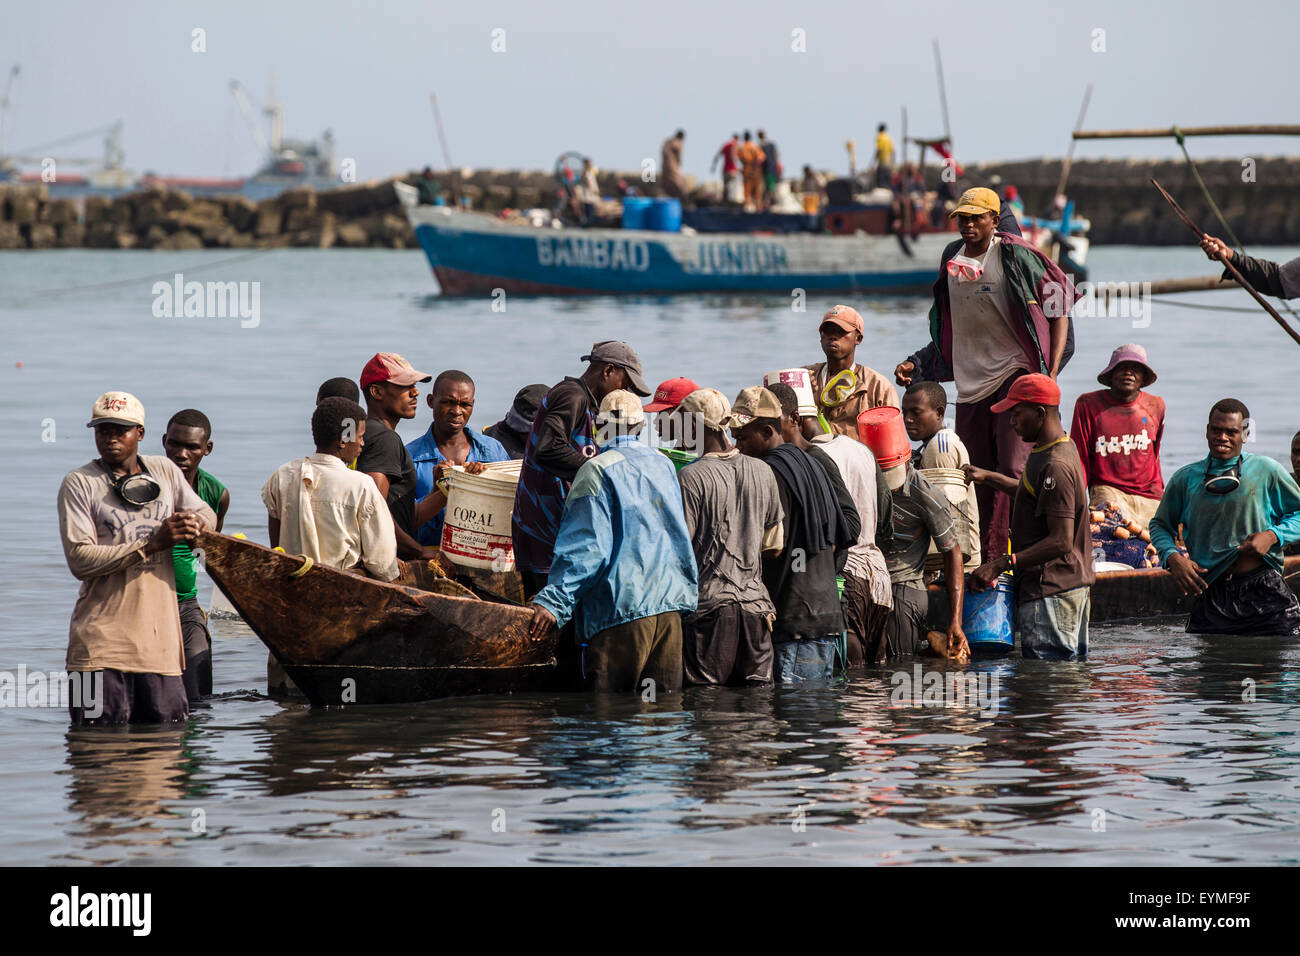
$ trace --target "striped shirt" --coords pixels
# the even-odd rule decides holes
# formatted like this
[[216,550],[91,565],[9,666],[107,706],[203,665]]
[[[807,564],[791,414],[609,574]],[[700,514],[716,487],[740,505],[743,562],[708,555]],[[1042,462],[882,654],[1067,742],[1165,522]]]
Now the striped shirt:
[[941,551],[949,550],[956,545],[956,528],[947,502],[916,469],[909,464],[903,485],[893,492],[893,536],[884,553],[892,584],[923,587],[923,574],[925,559],[932,537]]

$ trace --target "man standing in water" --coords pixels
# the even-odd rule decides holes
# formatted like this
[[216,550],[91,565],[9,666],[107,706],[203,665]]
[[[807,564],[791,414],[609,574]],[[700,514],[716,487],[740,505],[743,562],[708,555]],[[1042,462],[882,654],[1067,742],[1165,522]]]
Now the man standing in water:
[[679,691],[682,677],[682,613],[696,610],[698,590],[697,572],[674,468],[668,459],[637,438],[646,418],[640,400],[628,391],[612,390],[603,397],[596,420],[600,452],[579,468],[565,499],[547,585],[533,598],[530,637],[540,639],[553,627],[575,620],[575,635],[581,647],[580,672],[594,690],[666,693]]
[[[188,543],[178,542],[173,549],[177,595],[186,662],[184,676],[187,694],[191,704],[212,693],[212,666],[211,641],[206,615],[197,599],[196,556]],[[229,492],[223,484],[198,465],[213,450],[210,421],[204,413],[195,409],[184,409],[171,416],[162,442],[167,456],[181,471],[189,485],[216,514],[216,531],[221,532],[230,501]]]
[[[1186,628],[1189,633],[1207,633],[1300,636],[1300,603],[1282,576],[1283,546],[1300,541],[1300,486],[1271,458],[1242,452],[1249,411],[1241,401],[1226,397],[1212,406],[1206,431],[1209,457],[1179,469],[1169,483],[1151,525],[1151,537],[1163,565],[1173,575],[1184,594],[1196,596]],[[1188,555],[1178,552],[1175,541],[1180,525]]]
[[1164,487],[1160,458],[1165,412],[1164,400],[1143,390],[1156,381],[1156,374],[1147,361],[1146,351],[1141,345],[1129,344],[1118,347],[1097,380],[1108,388],[1081,395],[1075,404],[1071,436],[1079,451],[1092,507],[1098,508],[1107,503],[1115,504],[1131,519],[1147,528],[1158,506]]
[[[1073,331],[1070,312],[1078,296],[1072,281],[1054,262],[1018,236],[998,229],[1003,206],[993,189],[975,188],[967,190],[951,214],[959,220],[961,239],[950,244],[943,253],[930,314],[930,342],[895,367],[896,381],[905,387],[916,381],[956,381],[956,429],[977,468],[998,472],[1014,480],[1019,476],[1029,453],[1005,414],[993,412],[1018,377],[1034,372],[1055,378],[1073,354]],[[997,495],[991,482],[976,489],[984,555],[1001,555],[1006,549],[1010,509],[1009,498]]]
[[398,555],[405,558],[429,557],[416,539],[415,505],[416,471],[410,455],[395,430],[401,420],[414,418],[418,408],[418,384],[431,381],[431,375],[413,369],[404,357],[393,353],[378,353],[365,365],[359,385],[365,398],[367,412],[364,447],[357,459],[357,470],[370,475],[386,501],[394,522]]
[[569,377],[549,390],[534,418],[520,472],[512,521],[512,535],[516,563],[524,582],[525,595],[531,597],[546,585],[566,496],[579,468],[596,455],[594,417],[602,399],[612,391],[626,389],[644,397],[651,394],[643,379],[639,357],[626,342],[616,341],[595,342],[590,353],[581,358],[590,364],[580,377]]
[[1004,400],[992,406],[993,414],[1009,412],[1012,428],[1031,449],[1019,480],[1000,473],[967,465],[968,477],[1015,497],[1011,517],[1011,552],[992,555],[972,574],[972,589],[987,590],[1002,573],[1013,571],[1016,581],[1016,625],[1024,657],[1054,660],[1073,660],[1086,658],[1090,607],[1090,589],[1095,579],[1086,488],[1077,450],[1064,430],[1059,413],[1060,391],[1055,381],[1047,375],[1031,374],[1016,379]]
[[835,574],[857,536],[850,534],[826,471],[807,454],[782,438],[782,408],[776,396],[763,386],[743,389],[733,406],[729,426],[740,453],[764,460],[776,476],[783,518],[784,550],[778,555],[763,558],[763,579],[777,611],[773,635],[775,661],[774,678],[778,684],[830,679],[834,672],[835,647],[844,627]]
[[683,658],[686,683],[749,685],[771,683],[773,670],[772,624],[776,612],[762,579],[762,555],[781,553],[783,542],[783,515],[775,477],[768,465],[740,453],[726,438],[726,424],[731,416],[731,405],[719,391],[707,388],[690,392],[676,407],[701,456],[678,473],[685,519],[697,564],[699,592],[697,610],[683,618]]
[[864,325],[861,315],[849,305],[836,305],[825,313],[818,329],[825,362],[804,366],[809,370],[813,392],[818,409],[834,432],[858,439],[857,418],[864,410],[885,405],[900,406],[896,388],[879,372],[856,362],[856,348],[863,340]]
[[426,400],[434,416],[429,431],[406,446],[416,470],[415,505],[415,522],[418,529],[417,539],[422,546],[439,547],[442,538],[446,498],[438,483],[454,465],[464,465],[467,473],[482,473],[484,463],[509,461],[509,455],[499,442],[469,427],[475,400],[475,385],[469,375],[458,370],[447,370],[438,375]]
[[87,427],[93,428],[99,458],[66,474],[57,496],[60,534],[69,569],[82,583],[70,625],[66,666],[81,690],[70,706],[72,724],[164,723],[183,720],[190,711],[182,675],[185,659],[177,602],[173,549],[178,542],[193,543],[201,532],[216,526],[216,513],[196,494],[177,467],[165,457],[139,455],[137,446],[144,435],[145,410],[137,398],[125,392],[107,392],[95,401]]

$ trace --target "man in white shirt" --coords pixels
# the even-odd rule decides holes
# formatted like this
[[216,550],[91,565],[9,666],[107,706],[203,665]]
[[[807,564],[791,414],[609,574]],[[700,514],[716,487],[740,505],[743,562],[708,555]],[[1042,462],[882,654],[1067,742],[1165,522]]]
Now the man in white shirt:
[[[281,548],[290,555],[305,555],[318,564],[342,570],[360,569],[381,581],[393,581],[400,573],[393,520],[383,497],[370,475],[349,469],[363,448],[367,412],[349,399],[333,397],[320,401],[310,420],[316,453],[281,465],[261,489],[268,514],[268,530],[271,546]],[[268,660],[268,689],[273,693],[293,693],[290,680],[273,657]]]
[[272,547],[280,547],[290,554],[304,554],[319,564],[343,570],[361,567],[371,576],[384,581],[394,580],[399,573],[392,519],[374,481],[364,474],[347,468],[364,447],[365,413],[358,404],[342,398],[325,398],[312,415],[312,430],[317,453],[282,465],[265,483],[261,494],[268,511],[268,528]]

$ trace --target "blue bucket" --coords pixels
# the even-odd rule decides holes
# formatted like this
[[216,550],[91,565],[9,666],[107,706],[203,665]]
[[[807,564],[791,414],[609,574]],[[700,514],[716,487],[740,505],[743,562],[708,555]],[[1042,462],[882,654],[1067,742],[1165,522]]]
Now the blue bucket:
[[646,228],[656,231],[671,232],[680,232],[682,224],[682,208],[679,198],[654,198],[646,216]]
[[644,230],[649,228],[647,221],[649,211],[653,201],[646,197],[623,197],[622,228],[627,229]]
[[963,600],[962,625],[972,650],[1014,650],[1015,589],[1012,577],[1005,574],[1000,576],[993,587],[985,591],[974,591],[969,588],[969,575]]

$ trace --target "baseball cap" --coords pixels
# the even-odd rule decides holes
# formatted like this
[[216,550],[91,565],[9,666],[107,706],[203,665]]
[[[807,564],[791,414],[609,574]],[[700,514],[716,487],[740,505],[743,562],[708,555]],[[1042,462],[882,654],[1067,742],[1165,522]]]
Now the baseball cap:
[[699,389],[699,385],[687,378],[674,378],[661,383],[655,391],[652,401],[644,406],[644,412],[656,412],[676,407],[686,395]]
[[1021,403],[1037,404],[1047,406],[1059,406],[1061,395],[1059,387],[1051,377],[1043,374],[1028,374],[1016,379],[1012,384],[1005,399],[990,406],[993,413],[1002,413]]
[[430,374],[414,370],[408,361],[402,356],[396,353],[378,353],[366,363],[360,378],[360,387],[363,393],[372,383],[389,382],[399,386],[408,386],[433,380]]
[[677,406],[678,415],[697,415],[706,427],[719,431],[725,429],[732,414],[731,404],[720,391],[712,388],[699,388],[684,396]]
[[593,343],[590,353],[581,357],[582,361],[603,363],[615,365],[627,370],[633,390],[639,396],[648,396],[652,393],[643,380],[641,363],[637,354],[626,342],[611,340]]
[[627,426],[632,426],[644,422],[645,417],[644,410],[638,398],[627,390],[618,389],[610,392],[602,399],[596,418],[598,424],[612,423]]
[[145,421],[145,412],[142,404],[134,395],[121,391],[111,391],[103,394],[96,399],[92,407],[92,417],[85,427],[92,428],[101,424],[113,424],[144,427]]
[[861,334],[864,330],[864,324],[861,316],[854,308],[839,303],[826,312],[818,326],[819,329],[827,323],[831,323],[845,331],[855,331]]
[[989,212],[996,214],[1000,212],[1000,199],[994,190],[983,187],[975,187],[965,191],[960,198],[958,205],[949,213],[949,219],[959,214],[978,215]]
[[778,419],[782,418],[782,409],[779,401],[771,391],[762,386],[754,386],[742,390],[733,404],[730,417],[727,422],[728,427],[740,428],[759,418]]

